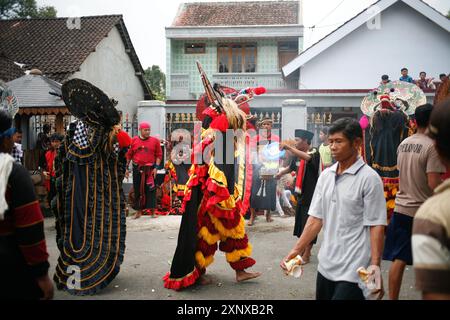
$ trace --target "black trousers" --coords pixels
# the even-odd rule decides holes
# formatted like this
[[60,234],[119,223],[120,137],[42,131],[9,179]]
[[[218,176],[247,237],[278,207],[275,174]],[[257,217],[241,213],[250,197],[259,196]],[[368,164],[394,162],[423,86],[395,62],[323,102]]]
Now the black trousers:
[[136,210],[155,209],[157,204],[156,201],[156,187],[152,190],[149,189],[148,185],[145,185],[144,189],[145,191],[145,203],[143,207],[140,202],[140,196],[141,190],[140,192],[141,184],[141,171],[138,165],[133,165],[133,184],[135,199],[135,205],[134,209]]
[[334,282],[327,279],[318,272],[316,286],[316,300],[365,300],[362,291],[355,282],[354,283],[343,281]]

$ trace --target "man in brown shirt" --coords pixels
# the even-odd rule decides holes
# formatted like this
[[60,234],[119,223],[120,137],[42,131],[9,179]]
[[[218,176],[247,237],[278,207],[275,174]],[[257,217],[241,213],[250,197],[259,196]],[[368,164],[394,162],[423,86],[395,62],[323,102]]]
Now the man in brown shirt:
[[397,162],[399,173],[399,190],[396,197],[395,210],[392,220],[387,229],[383,259],[393,261],[389,273],[389,296],[391,300],[398,300],[403,274],[406,265],[412,265],[412,255],[411,242],[413,219],[417,210],[427,199],[433,195],[433,190],[442,182],[440,177],[441,173],[445,172],[445,168],[441,162],[435,149],[432,139],[425,134],[433,107],[430,103],[417,108],[415,114],[418,130],[416,134],[404,140],[399,146],[397,152]]

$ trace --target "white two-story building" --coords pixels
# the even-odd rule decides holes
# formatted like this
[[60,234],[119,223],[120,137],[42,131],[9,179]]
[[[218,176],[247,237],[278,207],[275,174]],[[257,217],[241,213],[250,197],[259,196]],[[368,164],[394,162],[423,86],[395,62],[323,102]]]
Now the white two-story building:
[[298,89],[298,74],[294,73],[288,77],[284,78],[280,69],[297,56],[302,49],[303,41],[302,11],[300,1],[251,1],[243,2],[184,3],[180,7],[171,26],[166,28],[167,48],[167,109],[169,124],[192,121],[195,117],[195,104],[204,90],[196,65],[197,59],[202,64],[211,81],[237,89],[249,87],[264,86],[269,92],[251,102],[252,111],[260,116],[272,116],[278,125],[281,121],[281,110],[282,102],[289,97],[289,90]]

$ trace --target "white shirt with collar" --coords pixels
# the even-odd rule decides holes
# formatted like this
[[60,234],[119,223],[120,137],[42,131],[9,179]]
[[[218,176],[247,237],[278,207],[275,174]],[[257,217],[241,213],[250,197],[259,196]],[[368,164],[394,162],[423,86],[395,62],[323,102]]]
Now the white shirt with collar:
[[318,256],[319,262],[318,271],[326,278],[331,281],[345,281],[357,283],[359,278],[357,272],[358,267],[369,267],[371,255],[370,226],[387,225],[387,215],[383,184],[381,178],[371,167],[366,164],[361,157],[356,162],[340,176],[337,175],[338,163],[327,169],[320,175],[317,184],[308,215],[322,219],[324,238]]

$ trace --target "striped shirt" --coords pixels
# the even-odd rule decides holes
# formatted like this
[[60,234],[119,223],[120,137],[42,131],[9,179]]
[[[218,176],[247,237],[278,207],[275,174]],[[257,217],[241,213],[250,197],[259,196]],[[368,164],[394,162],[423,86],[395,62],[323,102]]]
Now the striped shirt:
[[[44,233],[44,220],[39,203],[36,197],[31,179],[27,170],[15,162],[8,182],[6,194],[6,198],[9,208],[5,213],[5,220],[0,221],[0,269],[7,272],[7,262],[11,259],[19,259],[17,263],[25,262],[26,268],[31,276],[36,278],[41,277],[47,274],[49,266],[48,257]],[[2,277],[22,276],[14,273],[17,270],[10,270],[10,274],[0,273],[0,283],[7,280]]]
[[447,180],[435,190],[435,195],[427,200],[419,210],[416,215],[414,221],[412,241],[413,257],[416,279],[416,288],[422,292],[431,293],[450,293],[450,180]]

